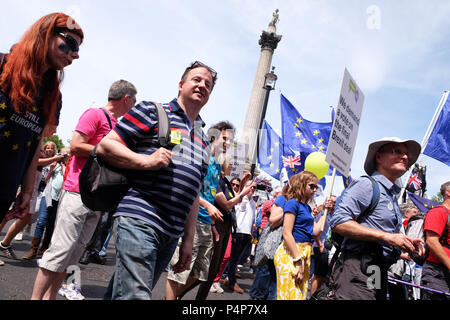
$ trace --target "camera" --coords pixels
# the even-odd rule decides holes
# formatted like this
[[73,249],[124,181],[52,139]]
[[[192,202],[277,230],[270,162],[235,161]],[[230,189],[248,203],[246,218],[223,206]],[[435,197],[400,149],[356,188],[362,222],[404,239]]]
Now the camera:
[[66,160],[67,160],[68,156],[68,154],[59,154],[58,152],[57,156],[63,156],[63,158],[59,160],[58,159],[58,163],[60,163]]

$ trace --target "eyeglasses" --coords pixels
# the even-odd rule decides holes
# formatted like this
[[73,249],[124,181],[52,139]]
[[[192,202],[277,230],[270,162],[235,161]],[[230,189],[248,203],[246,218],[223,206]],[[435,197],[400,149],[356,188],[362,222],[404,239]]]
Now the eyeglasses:
[[240,187],[240,184],[232,183],[230,184],[235,187]]
[[409,159],[410,157],[410,153],[407,151],[403,151],[395,147],[390,150],[389,149],[387,150],[381,151],[379,152],[386,153],[390,153],[397,156],[401,156],[406,155]]
[[318,185],[314,184],[309,184],[310,189],[312,190],[316,190],[320,187]]
[[79,50],[79,45],[75,38],[74,38],[70,35],[66,33],[59,32],[58,35],[62,37],[63,37],[64,41],[65,41],[65,45],[61,44],[59,47],[61,50],[67,54],[70,52],[66,49],[70,49],[73,52],[78,52]]
[[189,71],[197,68],[202,67],[206,68],[211,74],[212,79],[214,85],[217,79],[217,72],[213,69],[210,67],[199,61],[196,61],[192,63],[185,71],[182,78],[183,79],[185,78]]

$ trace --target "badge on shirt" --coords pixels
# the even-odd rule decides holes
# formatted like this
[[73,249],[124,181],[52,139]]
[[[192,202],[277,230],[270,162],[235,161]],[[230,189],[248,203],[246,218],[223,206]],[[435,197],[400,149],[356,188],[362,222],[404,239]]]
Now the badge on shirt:
[[234,196],[230,190],[229,195],[232,199]]
[[389,202],[388,205],[388,209],[391,211],[393,211],[394,208],[392,202]]
[[171,143],[174,144],[179,145],[181,142],[181,130],[179,129],[171,129]]
[[211,191],[211,193],[215,198],[216,194],[216,188],[212,188]]

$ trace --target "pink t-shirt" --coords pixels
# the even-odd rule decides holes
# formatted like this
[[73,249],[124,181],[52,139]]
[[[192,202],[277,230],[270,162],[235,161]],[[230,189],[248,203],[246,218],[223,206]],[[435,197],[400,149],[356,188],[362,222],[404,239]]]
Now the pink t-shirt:
[[[95,146],[101,141],[101,139],[109,133],[111,129],[105,114],[99,108],[91,108],[84,112],[80,118],[75,130],[89,137],[90,137],[88,143]],[[75,155],[70,164],[69,171],[63,185],[63,189],[68,191],[79,192],[79,176],[83,167],[87,161],[87,157],[82,157]],[[101,108],[107,111],[110,118],[113,129],[118,121],[104,108]]]

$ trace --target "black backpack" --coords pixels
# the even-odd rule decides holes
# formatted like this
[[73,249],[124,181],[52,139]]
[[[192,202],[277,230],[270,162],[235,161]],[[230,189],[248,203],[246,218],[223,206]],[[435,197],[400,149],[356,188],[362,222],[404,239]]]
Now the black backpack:
[[[82,201],[85,206],[94,211],[113,212],[117,207],[119,203],[129,190],[130,186],[127,176],[127,170],[114,167],[108,164],[96,154],[97,146],[95,146],[81,172],[79,178],[79,188]],[[158,144],[162,147],[167,147],[171,146],[170,129],[170,121],[166,112],[162,105],[158,103],[152,102],[156,107],[158,118]],[[112,131],[112,125],[108,113],[101,109],[105,113]]]

